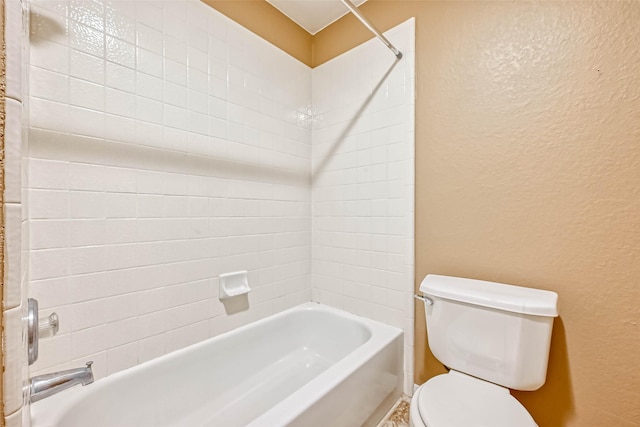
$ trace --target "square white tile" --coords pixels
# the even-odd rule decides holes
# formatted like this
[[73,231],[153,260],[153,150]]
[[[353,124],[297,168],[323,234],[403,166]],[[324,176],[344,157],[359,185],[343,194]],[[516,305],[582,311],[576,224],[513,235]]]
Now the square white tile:
[[22,101],[24,92],[23,87],[23,45],[26,36],[23,26],[23,10],[22,1],[18,0],[5,0],[5,32],[6,54],[6,97],[11,98],[18,101]]
[[22,296],[21,290],[22,266],[22,224],[21,220],[22,212],[22,204],[9,203],[4,205],[5,239],[5,249],[4,294],[4,310],[11,309],[20,305]]
[[4,358],[5,370],[3,377],[3,384],[4,404],[5,412],[10,414],[20,409],[23,405],[23,382],[27,378],[23,376],[26,372],[26,349],[22,332],[23,324],[22,320],[23,316],[23,307],[19,306],[4,312],[5,352]]
[[5,130],[5,159],[4,163],[5,173],[5,192],[4,196],[7,203],[21,203],[21,183],[22,151],[22,103],[12,99],[6,99],[5,106],[6,113]]
[[23,425],[23,410],[21,409],[5,417],[5,422],[4,426],[7,427],[22,427]]

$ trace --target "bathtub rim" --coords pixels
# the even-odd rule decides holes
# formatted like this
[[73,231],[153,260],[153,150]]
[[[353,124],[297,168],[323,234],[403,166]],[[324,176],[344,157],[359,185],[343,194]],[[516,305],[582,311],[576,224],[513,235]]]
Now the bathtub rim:
[[[298,311],[311,311],[326,312],[360,324],[370,332],[370,337],[364,342],[320,374],[249,423],[248,427],[264,426],[264,422],[276,423],[271,425],[284,425],[292,421],[333,389],[345,379],[377,354],[377,350],[391,344],[395,339],[404,337],[402,329],[316,302],[307,302],[246,324],[202,341],[174,351],[107,376],[86,387],[75,387],[30,405],[30,419],[33,427],[56,427],[65,415],[84,399],[86,394],[97,392],[124,377],[143,369],[148,369],[174,359],[178,359],[184,354],[197,351],[201,348],[223,339],[228,336],[238,334]],[[401,368],[398,374],[402,377],[403,373]]]
[[[326,310],[364,324],[371,332],[371,336],[368,340],[348,354],[321,374],[254,420],[246,427],[257,427],[286,425],[291,422],[315,403],[334,389],[347,378],[370,360],[375,357],[379,350],[389,345],[396,339],[403,339],[403,330],[383,323],[315,302],[310,302],[297,307],[301,307],[309,304],[321,306],[319,309]],[[403,360],[401,353],[399,374],[400,393],[404,373],[402,368]],[[401,342],[400,351],[405,351]],[[298,408],[293,412],[291,408]],[[375,332],[370,329],[374,328]]]

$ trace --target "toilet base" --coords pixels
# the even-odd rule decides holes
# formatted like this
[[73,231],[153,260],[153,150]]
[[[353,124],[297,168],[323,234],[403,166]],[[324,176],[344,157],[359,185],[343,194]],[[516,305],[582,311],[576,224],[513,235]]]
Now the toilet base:
[[423,386],[420,386],[414,393],[410,404],[410,408],[409,427],[427,427],[425,423],[422,420],[419,413],[418,404],[418,397],[421,391]]

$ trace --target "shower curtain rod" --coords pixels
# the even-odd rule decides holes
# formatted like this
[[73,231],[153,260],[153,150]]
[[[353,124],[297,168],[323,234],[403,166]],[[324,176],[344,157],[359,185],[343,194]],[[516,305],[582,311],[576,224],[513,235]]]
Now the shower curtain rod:
[[344,5],[351,11],[353,15],[360,20],[365,27],[366,27],[388,47],[399,60],[402,58],[402,53],[391,44],[388,39],[381,34],[360,12],[353,3],[349,0],[341,0]]

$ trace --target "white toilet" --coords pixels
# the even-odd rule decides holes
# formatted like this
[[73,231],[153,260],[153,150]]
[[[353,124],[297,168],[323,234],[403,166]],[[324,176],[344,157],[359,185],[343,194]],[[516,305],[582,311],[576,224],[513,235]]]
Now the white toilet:
[[428,275],[419,287],[424,296],[429,347],[436,358],[450,369],[449,373],[435,376],[418,388],[411,401],[410,427],[533,427],[538,426],[526,409],[510,394],[509,389],[536,390],[545,383],[553,319],[557,314],[557,294],[553,292],[483,281],[435,275]]

